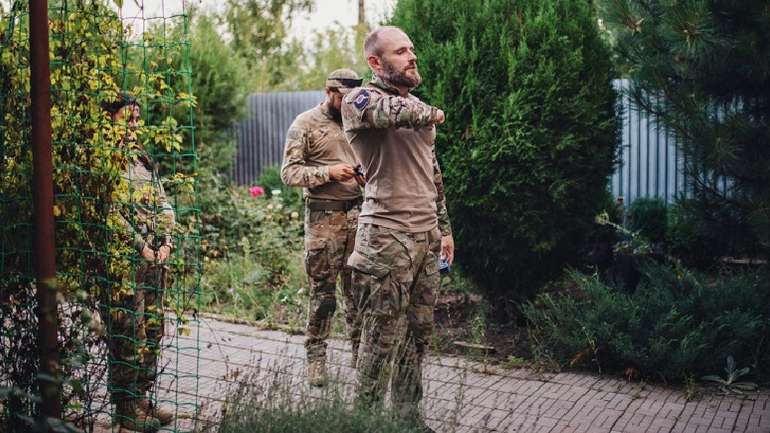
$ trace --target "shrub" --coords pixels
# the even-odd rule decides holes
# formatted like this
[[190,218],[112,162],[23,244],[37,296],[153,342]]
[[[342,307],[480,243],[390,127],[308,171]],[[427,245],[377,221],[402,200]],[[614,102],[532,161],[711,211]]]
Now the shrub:
[[692,201],[687,199],[681,199],[669,207],[666,237],[666,242],[669,252],[687,265],[699,268],[707,268],[714,264],[720,256],[726,253],[728,249],[723,238],[714,236],[698,217]]
[[634,200],[629,209],[629,219],[628,224],[630,230],[639,232],[648,240],[654,243],[660,243],[664,241],[667,228],[667,205],[661,198],[639,198]]
[[738,273],[717,278],[705,276],[677,266],[649,263],[642,268],[642,280],[636,291],[630,294],[601,282],[597,277],[573,273],[574,281],[583,294],[579,297],[543,295],[523,308],[530,326],[532,350],[539,356],[555,360],[566,366],[595,366],[601,369],[615,372],[629,368],[638,369],[643,376],[667,380],[681,380],[688,374],[699,376],[721,371],[728,356],[733,356],[740,367],[749,366],[754,377],[767,377],[770,372],[770,342],[765,338],[770,330],[770,279],[767,270]]
[[[226,260],[210,260],[205,263],[201,283],[201,304],[207,310],[236,317],[267,322],[271,324],[282,324],[301,327],[307,309],[307,280],[303,267],[302,252],[292,250],[284,252],[284,256],[288,259],[286,265],[278,269],[270,268],[270,264],[256,259],[248,246],[244,246],[246,251],[238,254],[233,254]],[[278,287],[273,286],[276,272],[283,273],[282,285]]]
[[615,155],[615,94],[611,85],[612,74],[608,50],[598,33],[590,1],[527,1],[490,0],[471,2],[460,0],[399,0],[392,21],[411,36],[419,54],[419,63],[425,82],[417,91],[422,100],[446,110],[447,122],[438,128],[437,146],[444,173],[450,215],[454,223],[458,264],[488,293],[494,306],[511,306],[509,301],[529,298],[543,283],[561,274],[564,265],[578,261],[578,253],[600,207]]
[[283,204],[302,214],[304,210],[303,188],[291,187],[284,184],[280,176],[280,165],[272,165],[263,169],[258,179],[255,183],[264,188],[267,195],[272,196],[276,190],[279,192]]
[[767,120],[770,115],[770,75],[767,71],[770,67],[770,11],[765,0],[721,1],[604,0],[597,3],[603,8],[603,18],[614,35],[618,60],[624,65],[632,82],[631,97],[642,110],[655,117],[676,136],[683,156],[685,177],[692,199],[690,217],[697,219],[698,228],[730,249],[729,254],[770,256],[770,174],[770,131]]
[[305,296],[301,289],[307,285],[301,258],[303,225],[300,213],[283,204],[280,196],[269,197],[265,195],[253,197],[245,187],[230,186],[210,189],[199,198],[209,212],[202,214],[202,231],[201,250],[205,257],[203,273],[201,280],[201,300],[205,309],[242,316],[257,320],[267,319],[279,323],[294,323],[304,314]]

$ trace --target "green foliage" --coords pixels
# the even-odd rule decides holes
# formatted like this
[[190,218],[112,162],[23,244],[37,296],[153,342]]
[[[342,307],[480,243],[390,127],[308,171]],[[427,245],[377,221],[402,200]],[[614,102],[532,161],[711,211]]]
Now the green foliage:
[[601,2],[608,27],[615,37],[617,58],[628,71],[633,83],[631,95],[639,107],[653,115],[676,134],[686,161],[685,170],[693,200],[688,205],[689,216],[695,220],[699,231],[708,238],[722,240],[711,247],[715,255],[742,254],[767,256],[770,251],[770,147],[770,128],[766,120],[770,114],[770,42],[770,11],[765,0],[721,1],[606,0]]
[[[290,24],[296,13],[311,10],[312,6],[312,0],[226,0],[223,19],[232,38],[231,45],[234,50],[249,62],[250,67],[254,67],[256,63],[264,59],[296,61],[291,59],[292,50],[287,50],[285,45]],[[269,79],[279,82],[286,77],[280,76],[274,76]],[[276,68],[265,72],[276,72]]]
[[218,426],[213,430],[217,433],[348,433],[417,433],[426,431],[415,421],[398,415],[389,410],[367,409],[353,406],[346,402],[339,389],[324,388],[320,396],[316,393],[309,395],[301,391],[296,383],[291,383],[286,372],[276,372],[264,377],[251,377],[228,398],[227,408]]
[[[53,1],[49,7],[52,140],[54,207],[57,273],[55,282],[59,303],[59,341],[65,418],[76,423],[86,423],[86,407],[93,391],[87,384],[103,383],[106,366],[98,350],[105,329],[96,316],[101,301],[111,294],[132,292],[133,288],[125,277],[132,267],[131,236],[116,219],[118,207],[132,201],[124,174],[132,151],[124,138],[129,132],[125,124],[113,123],[101,103],[113,102],[130,77],[137,86],[129,88],[151,115],[145,116],[133,133],[142,145],[150,143],[166,152],[181,152],[181,126],[167,114],[174,108],[188,106],[188,98],[166,83],[167,56],[157,56],[143,68],[132,68],[124,63],[138,51],[131,48],[137,42],[126,37],[123,25],[112,5],[104,1],[76,2]],[[12,13],[0,16],[0,219],[5,222],[0,229],[0,318],[4,326],[0,335],[0,383],[13,385],[17,390],[8,405],[13,415],[34,414],[37,373],[36,302],[34,294],[32,206],[32,167],[30,111],[29,24],[26,2],[14,2]],[[179,199],[193,205],[191,178],[180,171],[171,180],[183,194]],[[7,412],[0,413],[0,430],[5,429]],[[180,232],[190,227],[182,224]]]
[[[115,97],[118,89],[113,73],[119,69],[118,44],[122,37],[122,28],[116,15],[99,1],[88,5],[73,5],[69,11],[51,16],[52,139],[54,170],[56,259],[58,272],[56,286],[64,299],[74,303],[99,293],[99,279],[109,273],[103,254],[115,250],[105,229],[113,194],[117,194],[121,183],[118,175],[126,162],[125,149],[118,145],[113,131],[104,126],[110,121],[100,106],[101,102]],[[0,337],[0,383],[13,385],[21,392],[8,404],[14,415],[32,414],[36,387],[38,354],[32,242],[32,156],[30,142],[30,115],[29,24],[25,2],[16,2],[13,13],[0,18],[0,196],[0,220],[4,221],[0,233],[0,315],[3,327]],[[80,305],[62,309],[59,323],[71,323],[59,329],[63,378],[70,379],[82,366],[81,360],[88,358],[88,348],[93,348],[97,342]],[[63,397],[64,408],[85,399],[83,394],[67,386]],[[0,430],[4,429],[7,413],[0,413]]]
[[232,132],[233,124],[243,115],[249,72],[245,61],[226,44],[216,27],[213,18],[203,14],[194,14],[192,22],[191,35],[190,68],[196,72],[192,75],[190,84],[197,103],[195,113],[196,123],[196,143],[199,154],[199,165],[204,183],[206,174],[229,174],[235,155],[235,144]]
[[258,180],[256,181],[256,185],[263,187],[267,196],[272,196],[277,192],[280,196],[282,203],[286,206],[302,214],[304,210],[303,188],[298,188],[290,187],[284,184],[280,177],[280,166],[276,165],[272,165],[263,169]]
[[542,295],[523,309],[528,320],[533,351],[537,356],[554,359],[564,365],[585,367],[596,366],[601,370],[617,372],[630,367],[637,369],[648,378],[679,381],[691,373],[698,376],[718,371],[731,355],[742,365],[750,366],[754,375],[763,379],[769,375],[770,347],[767,337],[770,327],[770,279],[766,270],[725,275],[716,279],[692,272],[682,267],[650,263],[642,268],[642,280],[636,291],[630,294],[621,289],[605,285],[597,277],[572,273],[573,278],[580,291],[580,296],[564,296]]
[[317,32],[313,37],[311,46],[302,55],[302,60],[300,72],[279,86],[279,88],[292,91],[318,89],[323,88],[326,77],[333,70],[341,68],[350,68],[356,71],[361,77],[369,75],[369,69],[362,56],[362,42],[365,34],[341,25]]
[[[252,251],[250,246],[244,242],[241,246],[245,251],[241,253],[234,253],[226,260],[206,260],[204,267],[204,271],[201,281],[201,304],[208,310],[239,318],[246,318],[267,323],[302,327],[306,313],[308,295],[307,290],[307,279],[304,273],[302,252],[295,250],[282,251],[280,256],[288,259],[288,263],[278,269],[269,267],[275,263],[264,262]],[[273,287],[276,272],[282,272],[285,277],[282,287]]]
[[[529,298],[543,283],[560,275],[564,266],[578,260],[578,252],[605,197],[606,179],[611,174],[615,153],[615,94],[611,85],[612,72],[607,48],[598,33],[592,8],[589,1],[526,1],[488,0],[473,2],[454,0],[399,0],[391,23],[401,27],[413,38],[424,83],[416,92],[427,102],[446,110],[447,122],[438,128],[437,146],[444,173],[448,202],[458,248],[457,262],[495,299],[518,300]],[[498,306],[511,306],[509,302],[493,302]]]
[[722,252],[727,250],[724,239],[711,233],[697,214],[697,204],[687,199],[681,199],[669,207],[667,218],[666,244],[670,254],[679,259],[686,265],[701,268],[707,268],[714,264]]
[[727,360],[727,364],[725,368],[726,377],[725,378],[715,375],[708,375],[701,378],[703,381],[712,382],[718,385],[721,391],[725,393],[735,392],[740,394],[746,391],[755,391],[759,388],[756,383],[743,381],[739,381],[740,378],[749,374],[750,368],[746,367],[738,369],[732,356],[728,356]]
[[667,229],[667,207],[666,202],[659,198],[638,198],[630,205],[628,213],[628,224],[630,230],[639,232],[648,240],[654,243],[658,243],[663,242]]
[[202,215],[203,223],[201,249],[204,259],[204,268],[201,283],[202,304],[206,309],[256,320],[266,319],[273,323],[297,324],[300,317],[304,314],[306,294],[303,289],[307,284],[301,259],[303,226],[300,212],[283,204],[281,195],[252,197],[246,188],[232,186],[212,189],[202,193],[200,201],[207,212]]

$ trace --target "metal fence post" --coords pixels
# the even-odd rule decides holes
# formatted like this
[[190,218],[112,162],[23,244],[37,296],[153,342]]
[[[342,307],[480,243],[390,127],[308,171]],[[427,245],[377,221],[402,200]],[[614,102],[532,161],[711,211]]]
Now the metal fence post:
[[58,327],[54,232],[53,199],[53,182],[50,73],[49,58],[48,5],[47,0],[30,0],[30,36],[31,102],[31,136],[33,155],[33,179],[35,248],[39,329],[38,333],[40,356],[40,375],[38,381],[42,402],[40,415],[45,418],[61,418],[59,363],[59,354],[57,336]]

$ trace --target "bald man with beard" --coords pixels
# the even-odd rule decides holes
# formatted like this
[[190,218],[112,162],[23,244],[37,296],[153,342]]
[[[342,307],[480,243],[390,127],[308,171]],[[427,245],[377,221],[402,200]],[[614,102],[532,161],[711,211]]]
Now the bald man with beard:
[[342,101],[343,130],[366,174],[365,198],[360,215],[354,251],[349,259],[354,289],[361,297],[361,309],[364,313],[362,344],[359,359],[359,402],[368,406],[381,403],[392,374],[392,400],[394,408],[403,415],[415,418],[429,431],[420,418],[418,406],[422,396],[422,362],[433,330],[435,293],[439,286],[438,260],[442,256],[452,262],[454,247],[443,191],[443,184],[434,146],[437,125],[444,122],[444,111],[422,102],[409,92],[421,83],[413,43],[403,31],[395,27],[381,27],[371,32],[364,42],[364,53],[375,78],[368,84],[351,92]]

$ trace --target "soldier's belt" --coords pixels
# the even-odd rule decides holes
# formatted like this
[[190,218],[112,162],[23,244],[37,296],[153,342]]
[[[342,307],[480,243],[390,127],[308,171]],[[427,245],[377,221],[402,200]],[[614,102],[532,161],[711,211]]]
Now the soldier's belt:
[[354,208],[359,206],[362,202],[361,198],[345,201],[329,200],[307,199],[306,205],[308,210],[315,211],[349,211]]

